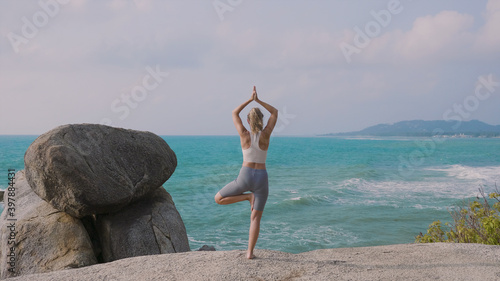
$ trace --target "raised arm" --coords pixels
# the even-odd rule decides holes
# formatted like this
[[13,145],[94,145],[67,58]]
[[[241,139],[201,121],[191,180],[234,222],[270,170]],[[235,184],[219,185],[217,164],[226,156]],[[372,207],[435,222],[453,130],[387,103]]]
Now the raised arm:
[[233,122],[240,136],[244,135],[247,131],[247,130],[243,124],[241,119],[239,115],[242,110],[250,103],[254,100],[252,95],[252,98],[243,103],[237,107],[232,111],[232,116]]
[[268,111],[269,111],[271,115],[266,126],[262,131],[265,135],[269,137],[274,129],[278,119],[278,110],[269,104],[259,99],[256,91],[256,87],[254,86],[253,96],[253,100],[260,104],[261,105]]

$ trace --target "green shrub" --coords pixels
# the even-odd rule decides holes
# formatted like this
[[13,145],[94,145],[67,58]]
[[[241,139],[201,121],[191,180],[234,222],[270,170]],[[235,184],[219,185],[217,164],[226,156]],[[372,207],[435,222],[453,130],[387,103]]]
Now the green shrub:
[[[487,197],[482,188],[480,191],[482,197],[469,203],[455,209],[450,212],[454,222],[453,224],[445,223],[447,230],[443,230],[442,224],[439,220],[430,224],[426,234],[420,233],[416,238],[415,243],[421,243],[444,242],[469,243],[476,243],[494,245],[500,245],[500,193],[496,187],[496,192],[492,193]],[[495,202],[491,206],[490,202]]]

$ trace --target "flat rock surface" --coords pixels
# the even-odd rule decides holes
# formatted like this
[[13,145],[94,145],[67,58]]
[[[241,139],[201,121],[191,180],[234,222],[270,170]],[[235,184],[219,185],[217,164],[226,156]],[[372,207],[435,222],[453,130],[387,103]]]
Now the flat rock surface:
[[299,254],[293,254],[267,250],[256,250],[257,259],[251,260],[245,259],[245,250],[226,251],[203,251],[136,257],[98,265],[49,273],[23,276],[8,280],[109,280],[269,280],[454,280],[482,280],[500,280],[500,246],[469,244],[434,243],[436,244],[408,244],[372,247],[348,248],[318,250]]

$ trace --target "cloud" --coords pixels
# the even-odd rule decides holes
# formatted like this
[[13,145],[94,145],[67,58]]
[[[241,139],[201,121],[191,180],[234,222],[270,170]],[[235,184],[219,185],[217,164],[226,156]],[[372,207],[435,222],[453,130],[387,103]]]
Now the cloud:
[[[102,1],[72,0],[16,54],[7,40],[0,41],[0,92],[29,110],[19,116],[9,132],[40,133],[60,124],[72,122],[98,122],[105,117],[114,120],[114,125],[171,134],[230,134],[235,132],[227,113],[246,97],[255,84],[263,97],[277,107],[297,116],[282,133],[296,134],[346,130],[353,126],[372,125],[377,122],[393,122],[410,117],[441,116],[440,108],[446,108],[464,99],[456,95],[465,89],[472,89],[478,76],[498,72],[498,66],[489,57],[498,57],[499,1],[488,1],[483,13],[470,9],[470,5],[457,2],[443,10],[441,5],[429,1],[407,6],[358,54],[353,55],[353,63],[347,64],[338,44],[351,41],[355,33],[352,27],[372,18],[371,9],[379,10],[384,7],[376,3],[362,5],[349,1],[244,1],[225,14],[222,22],[210,1]],[[112,103],[143,80],[146,66],[157,66],[171,75],[122,121],[111,107]],[[40,9],[38,5],[2,2],[0,12],[0,35],[21,31],[23,15],[29,18]],[[5,108],[0,114],[2,118],[17,115],[13,108]],[[483,114],[497,121],[497,112],[491,110]],[[167,125],[164,120],[175,120]]]
[[336,31],[319,26],[298,27],[294,25],[284,29],[274,30],[265,26],[236,26],[229,22],[225,22],[217,27],[216,36],[210,51],[210,62],[220,66],[223,71],[232,71],[236,69],[246,71],[268,71],[273,72],[290,70],[303,71],[310,69],[343,66],[344,60],[337,47],[341,40]]
[[[417,64],[421,65],[430,64],[436,64],[453,61],[483,60],[499,56],[500,42],[500,0],[491,0],[487,3],[484,15],[484,24],[474,30],[475,19],[472,15],[451,10],[442,11],[436,14],[417,17],[409,30],[396,29],[388,30],[371,39],[367,47],[361,50],[359,54],[354,55],[354,62],[361,63],[376,63]],[[348,42],[357,34],[352,30],[344,30],[344,42]],[[401,14],[405,13],[404,9]]]
[[444,11],[434,16],[421,17],[416,19],[411,30],[402,34],[396,34],[400,38],[397,38],[394,51],[402,58],[408,61],[413,62],[419,61],[423,59],[437,59],[441,58],[455,59],[466,53],[470,46],[472,37],[470,31],[474,21],[472,16],[465,14],[461,14],[455,11]]
[[487,57],[495,56],[498,57],[500,46],[500,0],[489,0],[486,7],[486,11],[484,16],[485,20],[485,24],[478,31],[476,40],[474,45],[475,49],[478,53],[483,54]]

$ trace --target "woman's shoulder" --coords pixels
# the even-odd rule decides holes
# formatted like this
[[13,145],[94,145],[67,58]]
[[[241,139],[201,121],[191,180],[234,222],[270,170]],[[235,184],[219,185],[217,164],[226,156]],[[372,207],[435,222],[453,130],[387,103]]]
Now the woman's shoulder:
[[266,134],[266,132],[262,131],[260,131],[259,134],[259,144],[268,144],[270,140],[270,134]]
[[240,139],[243,140],[250,140],[251,138],[251,134],[253,134],[249,131],[246,131],[241,134],[240,135]]
[[260,132],[260,136],[261,138],[270,139],[271,133],[272,135],[272,130],[265,128],[261,131]]

